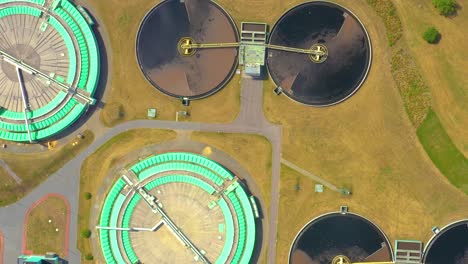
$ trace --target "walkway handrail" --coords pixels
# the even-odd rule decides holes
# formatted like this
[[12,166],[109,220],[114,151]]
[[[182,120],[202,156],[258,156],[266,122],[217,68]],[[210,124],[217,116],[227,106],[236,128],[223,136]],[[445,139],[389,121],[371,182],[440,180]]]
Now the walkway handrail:
[[208,260],[198,249],[181,231],[169,217],[164,211],[161,207],[154,202],[158,200],[156,197],[150,194],[143,188],[138,188],[138,192],[142,197],[145,201],[151,208],[154,213],[159,213],[162,217],[164,221],[167,225],[178,238],[185,244],[201,259],[204,264],[211,264]]
[[30,72],[58,85],[63,91],[68,92],[71,90],[81,99],[91,105],[94,105],[96,100],[83,94],[81,94],[79,90],[70,86],[68,86],[58,81],[37,69],[27,64],[22,61],[17,59],[11,55],[1,50],[0,51],[0,55],[4,57],[7,61],[13,64],[17,67],[28,72]]
[[189,44],[185,43],[180,45],[182,49],[203,49],[226,48],[230,48],[244,46],[257,46],[264,47],[270,49],[278,50],[297,53],[316,55],[322,56],[327,53],[321,50],[307,49],[296,48],[270,44],[260,43],[203,43],[193,43]]

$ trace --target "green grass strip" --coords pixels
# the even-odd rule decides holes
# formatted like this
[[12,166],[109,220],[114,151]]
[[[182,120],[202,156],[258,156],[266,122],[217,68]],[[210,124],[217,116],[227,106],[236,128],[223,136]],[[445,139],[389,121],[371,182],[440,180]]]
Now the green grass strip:
[[426,118],[417,131],[417,134],[424,148],[433,162],[443,174],[447,177],[450,182],[467,194],[468,194],[468,179],[467,175],[468,171],[468,161],[460,151],[456,147],[453,143],[443,127],[439,119],[431,108]]

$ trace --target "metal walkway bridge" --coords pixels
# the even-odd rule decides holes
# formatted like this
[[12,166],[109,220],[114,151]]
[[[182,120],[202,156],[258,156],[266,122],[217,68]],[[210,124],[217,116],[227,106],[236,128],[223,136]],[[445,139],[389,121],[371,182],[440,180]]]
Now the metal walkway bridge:
[[248,46],[259,46],[271,49],[290,52],[306,54],[318,56],[323,56],[327,55],[327,50],[323,46],[319,45],[315,45],[310,49],[305,49],[290,47],[276,45],[264,43],[242,43],[238,42],[230,43],[193,43],[190,38],[185,38],[181,40],[180,45],[184,55],[191,55],[197,49],[203,49],[226,48],[233,48],[243,46],[243,45]]

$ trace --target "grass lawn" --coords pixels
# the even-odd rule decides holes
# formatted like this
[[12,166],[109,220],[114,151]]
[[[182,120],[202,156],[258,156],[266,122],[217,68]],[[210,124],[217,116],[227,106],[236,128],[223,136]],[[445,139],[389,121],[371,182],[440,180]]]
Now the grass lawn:
[[[347,182],[353,186],[353,196],[345,197],[335,192],[325,189],[324,193],[318,194],[314,192],[314,181],[282,165],[280,200],[280,216],[277,239],[277,263],[287,263],[290,246],[294,238],[301,228],[312,219],[324,213],[339,210],[340,205],[348,205],[352,212],[364,215],[376,223],[389,237],[390,241],[397,239],[414,239],[426,242],[432,236],[431,227],[435,225],[443,226],[452,221],[466,218],[466,210],[468,210],[468,200],[466,196],[443,181],[424,180],[426,175],[417,178],[410,174],[403,172],[401,166],[387,166],[376,172],[370,172],[367,165],[361,176],[357,174],[350,178],[344,178],[337,183]],[[295,187],[298,183],[301,188],[298,192]],[[436,189],[436,193],[426,191]]]
[[27,225],[26,249],[32,252],[33,254],[42,255],[48,252],[54,252],[58,254],[62,257],[68,255],[65,246],[68,242],[66,237],[67,221],[68,216],[67,214],[68,208],[65,202],[60,197],[51,196],[40,203],[30,211],[26,225]]
[[[468,78],[466,72],[468,68],[468,50],[466,46],[468,36],[463,29],[468,26],[468,0],[456,0],[457,4],[461,7],[458,11],[458,15],[452,18],[447,18],[440,15],[432,5],[431,1],[421,1],[393,0],[403,25],[405,40],[420,70],[430,89],[432,97],[432,108],[437,115],[443,127],[447,132],[455,146],[467,157],[468,153],[468,101]],[[430,45],[423,40],[422,34],[426,28],[434,25],[440,32],[442,36],[440,42],[436,45]]]
[[[175,139],[177,134],[173,131],[167,130],[145,129],[138,129],[125,132],[116,136],[103,145],[94,153],[87,158],[83,164],[81,169],[79,210],[78,215],[78,248],[81,252],[83,256],[92,252],[89,239],[82,238],[80,235],[81,230],[89,229],[90,222],[90,214],[91,206],[96,203],[96,198],[101,204],[105,197],[98,197],[97,193],[112,166],[118,163],[121,158],[134,150],[142,148],[145,146],[160,143],[166,141]],[[93,194],[93,199],[87,200],[83,197],[86,192]],[[91,229],[93,233],[96,229]]]
[[[434,163],[445,176],[456,186],[467,192],[468,187],[467,180],[462,178],[468,169],[467,158],[459,151],[446,131],[438,116],[431,107],[431,102],[450,97],[450,91],[454,93],[460,101],[464,101],[463,106],[467,103],[465,92],[459,87],[467,78],[455,78],[453,69],[448,65],[444,54],[437,64],[438,70],[444,72],[444,77],[450,82],[443,85],[444,89],[437,87],[437,91],[432,91],[436,96],[432,101],[431,90],[427,85],[418,66],[414,62],[413,57],[405,47],[413,47],[414,54],[418,55],[418,49],[414,49],[414,45],[409,45],[405,42],[400,42],[393,55],[391,62],[394,79],[399,89],[406,109],[411,121],[417,129],[417,134],[424,148]],[[391,20],[400,21],[400,17],[396,15],[392,2],[379,0],[368,0],[384,22]],[[432,6],[419,4],[417,10],[424,16],[436,17],[436,20],[444,24],[446,18],[441,19],[440,15],[434,13]],[[453,135],[463,151],[467,139],[466,131],[456,134],[454,131],[459,128],[452,127]],[[408,43],[420,43],[419,49],[426,49],[427,44],[419,39],[415,40],[415,33],[417,29],[413,28],[413,34],[407,34]],[[393,28],[389,23],[384,23],[388,32],[399,32],[402,30]],[[445,24],[450,37],[457,38],[458,29],[453,35],[449,25]],[[451,106],[440,110],[443,114],[450,113]],[[446,45],[452,45],[465,51],[461,46],[457,47],[452,40],[448,40]],[[468,23],[468,19],[463,18],[463,13],[458,22]],[[464,127],[464,121],[456,122],[460,129]],[[468,110],[460,114],[468,120]],[[442,47],[438,47],[434,52],[445,52]],[[414,20],[406,20],[414,24],[421,22]],[[405,10],[401,10],[405,15],[402,20],[407,19]],[[425,51],[422,60],[427,60]],[[399,1],[394,1],[399,5],[404,4]],[[444,94],[440,94],[440,90],[445,90]],[[429,79],[434,76],[423,76]],[[380,8],[383,4],[387,8]],[[462,64],[456,67],[464,67]],[[458,108],[455,104],[454,109]],[[426,64],[422,69],[424,71]]]
[[[419,141],[392,76],[390,62],[392,53],[388,46],[388,39],[380,32],[385,32],[384,24],[366,1],[354,1],[345,3],[366,25],[373,43],[374,61],[368,78],[362,87],[353,97],[336,106],[324,108],[313,108],[300,105],[283,96],[276,96],[272,91],[274,86],[269,80],[265,81],[264,100],[264,108],[267,118],[273,122],[283,125],[283,158],[284,158],[340,187],[344,186],[352,188],[353,196],[346,198],[337,193],[326,191],[322,194],[314,194],[313,189],[313,181],[283,166],[281,183],[280,210],[277,251],[277,263],[286,263],[289,249],[293,239],[302,226],[312,219],[325,212],[338,210],[340,205],[348,205],[351,211],[369,217],[386,232],[390,239],[416,239],[427,241],[432,234],[430,230],[433,225],[442,226],[454,220],[464,218],[468,209],[468,197],[446,180],[427,156]],[[303,187],[298,193],[293,188],[298,180]]]
[[[260,192],[263,200],[267,208],[263,208],[263,214],[268,217],[270,205],[271,177],[271,159],[272,151],[270,142],[265,137],[254,135],[235,134],[217,133],[193,132],[191,138],[192,140],[202,142],[212,146],[228,154],[242,166],[247,170],[250,175],[255,181],[255,186],[249,186],[252,191],[257,188]],[[266,251],[263,251],[263,253],[260,257],[258,263],[266,263]],[[262,227],[265,231],[269,229],[266,225]],[[265,240],[264,245],[268,244]],[[263,222],[266,224],[267,220]]]
[[[0,206],[4,206],[15,202],[23,197],[29,192],[72,159],[85,148],[94,141],[94,134],[90,131],[84,131],[82,134],[84,135],[84,139],[76,141],[80,144],[75,146],[71,145],[77,140],[74,140],[65,145],[57,147],[53,150],[42,153],[22,154],[0,153],[0,159],[4,160],[10,167],[23,181],[21,184],[17,184],[13,181],[7,179],[6,184],[2,181],[0,184]],[[5,179],[8,177],[5,171],[1,170],[0,173],[0,178]]]
[[[339,206],[346,204],[348,199],[335,192],[325,189],[323,193],[318,194],[314,192],[315,182],[284,165],[281,168],[281,181],[280,192],[281,196],[279,209],[280,223],[278,227],[277,242],[277,263],[287,263],[288,256],[290,247],[297,232],[310,220],[322,214],[339,210]],[[299,185],[299,191],[295,188]]]
[[417,131],[418,136],[428,154],[439,169],[449,180],[453,184],[459,188],[467,194],[468,194],[468,179],[467,175],[468,169],[468,160],[458,150],[451,140],[442,126],[436,114],[432,110]]
[[391,66],[391,72],[394,80],[398,88],[408,115],[415,128],[418,128],[425,118],[429,111],[431,104],[431,93],[419,71],[419,70],[406,46],[405,41],[399,41],[402,35],[403,29],[400,18],[396,10],[395,6],[392,1],[378,0],[367,0],[368,3],[374,10],[383,22],[385,27],[388,41],[390,46],[396,46],[392,49]]
[[[10,176],[6,170],[1,167],[0,168],[0,193],[2,193],[5,189],[5,191],[8,190],[15,188],[17,184],[15,180]],[[2,201],[0,198],[0,203],[2,203]]]
[[202,142],[215,147],[220,150],[228,154],[245,168],[254,179],[261,192],[262,198],[269,208],[271,184],[271,145],[267,139],[262,136],[238,134],[218,133],[193,132],[191,138],[192,140]]
[[[94,16],[99,17],[107,30],[109,45],[107,49],[111,66],[110,78],[108,86],[109,92],[101,117],[104,124],[111,126],[124,121],[136,119],[147,119],[147,108],[158,108],[158,119],[175,120],[175,111],[188,110],[178,100],[167,96],[156,90],[144,77],[138,65],[135,52],[136,44],[136,37],[140,23],[145,15],[159,1],[149,0],[121,1],[113,1],[110,8],[109,1],[95,0],[88,0],[85,6],[91,9]],[[239,111],[240,93],[239,76],[235,76],[226,88],[205,100],[191,102],[189,109],[192,121],[218,122],[225,123],[234,120]]]

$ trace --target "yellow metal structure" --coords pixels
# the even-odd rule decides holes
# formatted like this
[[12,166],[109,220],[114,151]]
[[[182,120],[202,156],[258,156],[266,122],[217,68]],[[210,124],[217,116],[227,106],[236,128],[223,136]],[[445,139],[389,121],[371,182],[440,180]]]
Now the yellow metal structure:
[[393,262],[353,262],[350,264],[396,264]]
[[56,141],[49,141],[47,144],[48,150],[52,150],[56,147],[58,142]]
[[[269,44],[259,43],[250,43],[247,45],[258,46],[262,46],[269,49],[279,50],[284,51],[297,53],[308,54],[311,60],[316,63],[321,63],[325,61],[328,56],[328,50],[325,45],[317,43],[312,46],[311,49],[304,49],[282,46]],[[178,45],[178,49],[181,55],[187,56],[191,56],[195,53],[197,49],[224,48],[233,48],[240,47],[242,43],[195,43],[193,39],[189,37],[184,37],[179,41]]]
[[314,62],[317,63],[321,63],[325,61],[327,59],[328,55],[328,50],[325,45],[317,43],[312,46],[311,50],[315,51],[315,53],[311,54],[309,54],[309,58]]
[[193,39],[189,37],[184,37],[179,40],[178,46],[178,50],[181,55],[186,56],[191,56],[196,52],[196,48],[192,47]]
[[331,264],[394,264],[394,262],[351,262],[351,260],[347,257],[343,255],[339,255],[335,257],[334,257]]

